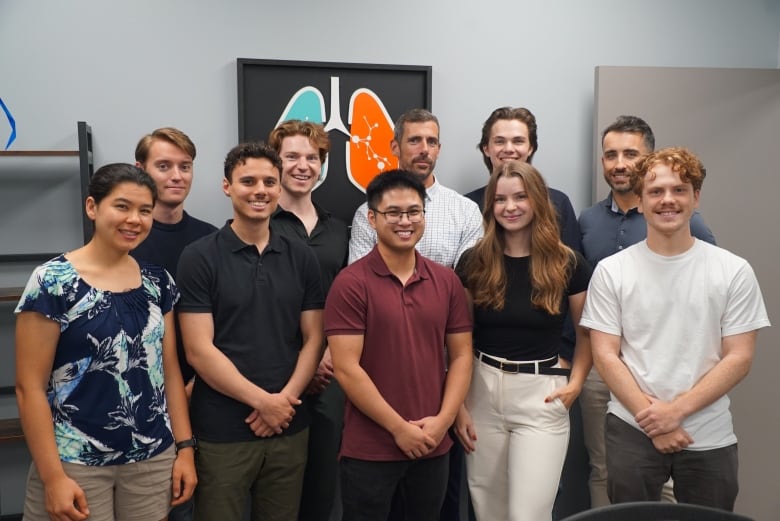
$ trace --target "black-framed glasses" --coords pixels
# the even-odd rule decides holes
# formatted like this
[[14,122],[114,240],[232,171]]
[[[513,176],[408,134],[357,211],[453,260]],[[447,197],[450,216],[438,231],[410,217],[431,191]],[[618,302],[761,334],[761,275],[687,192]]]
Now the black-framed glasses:
[[384,211],[380,211],[376,209],[372,209],[375,213],[383,215],[389,224],[395,224],[400,222],[403,215],[406,215],[410,223],[418,223],[422,221],[424,216],[425,211],[422,209],[413,209],[406,211],[394,210]]

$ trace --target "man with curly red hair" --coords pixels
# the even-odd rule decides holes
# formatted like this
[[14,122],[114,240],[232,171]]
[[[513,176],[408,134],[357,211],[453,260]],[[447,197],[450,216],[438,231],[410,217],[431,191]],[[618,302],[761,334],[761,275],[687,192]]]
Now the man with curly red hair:
[[631,185],[647,224],[647,239],[600,261],[591,280],[581,325],[590,328],[594,363],[611,392],[605,431],[608,494],[612,502],[660,500],[663,484],[672,476],[676,500],[732,510],[737,496],[737,440],[734,432],[727,393],[749,373],[759,329],[770,326],[756,277],[748,262],[725,250],[692,236],[689,221],[698,206],[705,170],[697,157],[683,148],[665,148],[643,158],[631,174]]

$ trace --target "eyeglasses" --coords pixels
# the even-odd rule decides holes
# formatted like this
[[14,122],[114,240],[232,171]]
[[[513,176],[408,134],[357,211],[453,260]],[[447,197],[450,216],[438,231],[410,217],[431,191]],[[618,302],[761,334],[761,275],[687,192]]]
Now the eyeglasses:
[[385,211],[380,211],[376,209],[371,209],[376,213],[384,216],[388,223],[392,224],[396,224],[400,222],[403,215],[406,215],[410,223],[417,223],[422,222],[425,211],[422,209],[414,209],[406,211],[393,210]]

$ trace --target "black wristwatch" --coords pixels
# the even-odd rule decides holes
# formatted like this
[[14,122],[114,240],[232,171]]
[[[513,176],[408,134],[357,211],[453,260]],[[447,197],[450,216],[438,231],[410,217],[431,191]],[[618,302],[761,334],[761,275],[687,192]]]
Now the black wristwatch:
[[180,450],[187,448],[192,448],[197,451],[197,441],[195,437],[194,437],[181,441],[175,443],[175,448],[177,455]]

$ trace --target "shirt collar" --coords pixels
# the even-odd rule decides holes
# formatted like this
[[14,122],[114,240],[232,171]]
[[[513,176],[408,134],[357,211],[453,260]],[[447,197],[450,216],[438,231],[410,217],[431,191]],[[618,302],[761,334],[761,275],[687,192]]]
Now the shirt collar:
[[[376,244],[367,256],[367,261],[369,266],[376,275],[384,277],[394,277],[379,253],[377,245]],[[426,279],[430,278],[429,272],[426,259],[415,249],[415,273],[407,283],[412,282],[417,279]]]
[[[319,220],[321,221],[325,221],[331,218],[332,214],[317,204],[316,202],[312,201]],[[297,216],[293,213],[289,211],[284,209],[281,205],[277,205],[277,208],[272,215],[273,218],[281,214],[294,217],[297,219]]]
[[[434,181],[430,188],[426,188],[426,200],[429,201],[434,199],[440,191],[441,186],[436,177],[434,175]],[[430,174],[433,175],[435,174]]]
[[[252,244],[246,243],[237,236],[231,225],[234,219],[228,219],[225,225],[220,232],[223,236],[232,253],[236,253],[247,248],[251,248],[256,251],[258,249]],[[282,252],[285,248],[285,244],[280,234],[274,233],[271,227],[269,242],[267,248],[270,251]]]
[[606,207],[614,213],[621,215],[625,215],[634,212],[638,212],[638,208],[636,207],[630,209],[624,213],[619,207],[612,195],[611,191],[604,201],[604,206]]

